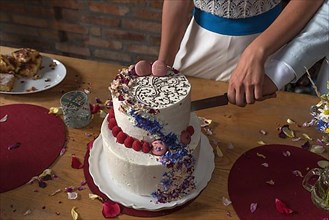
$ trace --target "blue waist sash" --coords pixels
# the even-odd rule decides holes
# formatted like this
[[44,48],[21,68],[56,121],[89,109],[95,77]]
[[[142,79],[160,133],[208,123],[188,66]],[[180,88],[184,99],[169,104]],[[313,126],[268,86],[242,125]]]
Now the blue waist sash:
[[281,10],[281,4],[278,5],[266,12],[262,14],[255,16],[246,18],[232,19],[222,17],[214,15],[210,13],[205,12],[195,7],[194,10],[194,18],[196,23],[207,30],[224,35],[239,36],[255,34],[263,32],[276,18],[280,14]]

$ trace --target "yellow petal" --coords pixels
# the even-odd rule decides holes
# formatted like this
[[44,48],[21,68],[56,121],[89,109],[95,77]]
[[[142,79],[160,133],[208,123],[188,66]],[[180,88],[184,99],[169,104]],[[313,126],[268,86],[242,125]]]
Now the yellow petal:
[[308,137],[310,136],[305,133],[303,133],[302,136],[308,140],[312,141],[313,139],[310,137]]
[[287,121],[288,124],[295,124],[297,123],[293,120],[288,118]]
[[220,146],[216,146],[216,152],[218,157],[223,157],[223,154],[220,148],[218,147]]
[[282,130],[284,134],[288,137],[293,138],[295,137],[294,131],[289,129],[288,127],[283,127]]
[[267,144],[263,141],[261,140],[256,142],[261,145],[263,145]]
[[73,207],[71,210],[71,215],[73,220],[78,220],[79,216],[80,215],[76,212],[75,208],[76,210],[76,207]]

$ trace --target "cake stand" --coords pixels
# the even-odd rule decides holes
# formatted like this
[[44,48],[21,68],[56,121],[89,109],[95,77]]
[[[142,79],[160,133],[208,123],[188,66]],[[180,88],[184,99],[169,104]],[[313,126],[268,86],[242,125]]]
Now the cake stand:
[[100,136],[94,141],[92,149],[90,150],[89,161],[89,172],[93,179],[95,184],[99,189],[103,193],[114,202],[118,202],[124,206],[139,210],[157,211],[167,209],[171,209],[177,206],[180,206],[197,197],[200,193],[207,185],[211,178],[215,166],[213,149],[209,142],[208,138],[202,134],[201,137],[201,142],[199,158],[197,164],[194,175],[195,175],[195,179],[196,189],[188,195],[178,200],[167,203],[162,203],[156,202],[156,199],[150,196],[141,196],[128,191],[123,191],[121,186],[110,178],[111,173],[107,166],[105,155],[103,151],[102,137]]

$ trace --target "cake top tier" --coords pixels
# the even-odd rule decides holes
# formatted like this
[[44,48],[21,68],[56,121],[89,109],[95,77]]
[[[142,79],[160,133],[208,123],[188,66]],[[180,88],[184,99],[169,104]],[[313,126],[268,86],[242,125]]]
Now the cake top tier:
[[143,108],[150,109],[161,109],[169,107],[177,103],[185,98],[190,92],[191,86],[186,77],[182,74],[173,72],[174,71],[169,70],[166,76],[161,76],[161,77],[149,75],[150,76],[137,76],[134,70],[131,66],[129,69],[125,68],[120,70],[119,74],[116,77],[111,84],[110,88],[109,88],[113,96],[124,102],[131,107],[136,110]]

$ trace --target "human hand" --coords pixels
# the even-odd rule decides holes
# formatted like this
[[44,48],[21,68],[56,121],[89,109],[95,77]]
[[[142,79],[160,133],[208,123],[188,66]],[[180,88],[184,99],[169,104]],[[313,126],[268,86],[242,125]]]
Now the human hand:
[[229,81],[228,94],[228,98],[230,103],[235,104],[242,107],[247,104],[251,104],[258,100],[263,98],[264,69],[264,65],[265,61],[261,53],[257,53],[254,51],[246,49],[241,55],[240,60],[231,76]]

